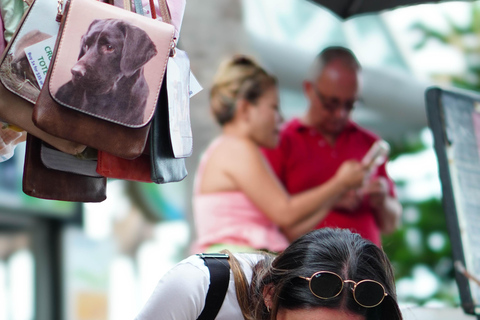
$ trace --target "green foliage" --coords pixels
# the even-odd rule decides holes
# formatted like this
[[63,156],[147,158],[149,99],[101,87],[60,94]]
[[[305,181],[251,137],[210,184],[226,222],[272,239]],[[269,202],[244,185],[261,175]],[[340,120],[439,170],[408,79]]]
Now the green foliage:
[[421,34],[421,38],[414,48],[421,51],[430,41],[436,41],[445,46],[453,47],[464,53],[467,70],[465,74],[435,75],[450,78],[450,84],[460,88],[478,91],[480,87],[480,4],[471,4],[470,17],[470,23],[464,26],[459,25],[454,22],[447,16],[444,17],[447,22],[448,28],[446,32],[437,30],[421,22],[416,23],[411,26],[411,30],[417,31]]
[[[450,256],[451,252],[451,248],[448,239],[445,217],[441,202],[439,199],[432,198],[432,199],[417,203],[402,203],[406,212],[410,211],[411,221],[404,220],[402,227],[396,232],[390,235],[384,236],[383,242],[385,251],[388,253],[390,258],[397,264],[396,269],[396,273],[400,278],[410,276],[411,266],[418,264],[426,265],[433,270],[436,269],[438,263],[441,258]],[[429,243],[430,236],[439,236],[446,240],[442,247],[432,247]],[[419,237],[417,242],[409,238],[409,232],[418,232]],[[442,276],[447,276],[448,272],[441,275]],[[399,260],[403,264],[398,264]]]
[[[440,199],[432,198],[417,202],[402,200],[404,211],[401,228],[392,234],[383,236],[382,243],[385,251],[391,260],[394,267],[397,281],[412,278],[417,267],[422,266],[428,269],[437,279],[439,283],[438,289],[429,297],[417,297],[413,291],[409,297],[402,297],[407,302],[422,305],[433,300],[437,300],[449,305],[458,304],[458,298],[457,291],[452,290],[454,271],[451,255],[451,249],[444,210]],[[394,160],[400,156],[409,154],[413,155],[427,148],[419,136],[413,136],[398,142],[390,141],[391,151],[390,159]],[[398,189],[404,188],[409,181],[395,181]]]
[[400,141],[387,141],[390,145],[390,152],[389,157],[390,161],[394,160],[402,155],[408,154],[412,154],[416,153],[425,149],[425,146],[418,135],[407,140]]
[[416,203],[412,202],[404,202],[404,217],[401,228],[394,233],[383,237],[383,246],[385,251],[393,263],[395,270],[396,279],[399,280],[412,277],[414,268],[420,265],[428,268],[438,279],[440,283],[439,289],[432,296],[421,299],[412,295],[409,300],[418,304],[423,304],[432,299],[437,299],[452,304],[457,298],[452,296],[448,287],[452,281],[454,271],[451,256],[451,248],[447,230],[446,221],[441,201],[438,199],[433,198],[428,200]]
[[[421,305],[434,299],[450,304],[458,304],[458,296],[456,291],[451,289],[454,287],[454,270],[451,255],[451,249],[443,207],[440,199],[430,199],[420,202],[403,202],[404,212],[402,227],[394,233],[383,237],[383,245],[395,268],[397,281],[407,278],[411,278],[416,267],[421,266],[427,267],[441,281],[438,290],[429,297],[415,297],[413,291],[407,300]],[[439,31],[423,23],[416,23],[410,28],[421,34],[421,38],[413,48],[421,51],[429,42],[435,41],[445,46],[453,47],[464,53],[467,70],[464,74],[432,75],[433,79],[437,78],[449,79],[450,85],[480,92],[480,4],[472,4],[470,24],[463,26],[457,25],[449,18],[445,17],[449,27],[447,31]],[[419,138],[399,144],[391,144],[392,150],[391,159],[395,159],[400,155],[417,152],[425,148]],[[401,188],[405,182],[400,181],[396,184]]]

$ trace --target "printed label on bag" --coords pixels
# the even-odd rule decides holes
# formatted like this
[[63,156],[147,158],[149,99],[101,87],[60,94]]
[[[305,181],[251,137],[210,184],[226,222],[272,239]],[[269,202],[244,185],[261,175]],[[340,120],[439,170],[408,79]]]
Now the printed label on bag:
[[45,40],[28,47],[24,49],[26,56],[40,88],[42,88],[51,60],[56,39],[54,36]]

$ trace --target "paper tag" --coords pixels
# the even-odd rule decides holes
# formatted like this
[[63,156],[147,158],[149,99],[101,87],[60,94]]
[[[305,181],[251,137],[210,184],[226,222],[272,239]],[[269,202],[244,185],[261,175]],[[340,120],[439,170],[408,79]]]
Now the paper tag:
[[182,158],[190,156],[192,152],[192,148],[193,140],[190,119],[190,88],[190,64],[189,59],[184,51],[177,49],[175,57],[169,58],[167,68],[167,86],[170,130],[170,134],[172,142],[172,146],[175,158]]
[[39,42],[24,49],[26,55],[40,88],[42,88],[48,69],[51,60],[56,39],[54,36],[43,41]]
[[198,93],[203,90],[203,88],[198,81],[191,71],[190,72],[190,85],[189,83],[190,88],[189,95],[190,93],[190,98],[197,94]]

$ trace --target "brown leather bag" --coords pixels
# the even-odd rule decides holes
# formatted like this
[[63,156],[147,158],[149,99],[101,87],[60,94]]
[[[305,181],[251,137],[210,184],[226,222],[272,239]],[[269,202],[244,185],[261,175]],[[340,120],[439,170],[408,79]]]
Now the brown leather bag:
[[63,152],[74,155],[82,152],[87,147],[84,145],[59,138],[47,133],[36,126],[34,124],[32,120],[33,104],[23,99],[9,91],[0,83],[0,118],[6,122],[17,126],[48,143]]
[[[85,148],[85,145],[52,136],[34,125],[32,121],[33,104],[37,98],[40,91],[38,84],[33,71],[29,65],[26,55],[23,49],[40,41],[56,36],[52,30],[58,29],[58,24],[54,20],[57,12],[56,3],[49,0],[35,0],[24,16],[11,40],[0,58],[0,119],[10,124],[16,125],[31,134],[47,142],[51,145],[63,152],[75,155],[82,152]],[[53,22],[44,22],[43,19],[53,20]]]
[[[80,143],[125,159],[133,159],[141,155],[145,147],[149,130],[161,86],[166,65],[173,43],[174,27],[170,24],[144,17],[126,10],[93,0],[70,0],[67,4],[53,58],[43,87],[34,108],[33,121],[37,126],[53,135]],[[116,35],[110,39],[98,41],[99,29],[106,38],[111,33]],[[79,52],[71,48],[81,48]],[[121,35],[122,43],[117,41]],[[110,41],[107,46],[103,43]]]
[[32,135],[28,134],[27,137],[23,179],[23,192],[30,196],[44,199],[68,201],[81,202],[100,202],[106,199],[106,178],[81,175],[68,172],[49,169],[44,165],[41,159],[41,151],[42,141]]

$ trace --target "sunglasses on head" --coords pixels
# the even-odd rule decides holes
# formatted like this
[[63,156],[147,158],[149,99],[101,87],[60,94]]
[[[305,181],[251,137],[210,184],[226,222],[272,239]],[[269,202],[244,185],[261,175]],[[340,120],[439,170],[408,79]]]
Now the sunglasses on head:
[[378,306],[388,294],[386,293],[383,285],[377,281],[368,279],[357,282],[350,280],[344,280],[336,273],[328,271],[320,271],[315,273],[310,277],[299,277],[308,281],[309,281],[309,287],[312,294],[321,299],[331,299],[337,297],[342,291],[346,283],[352,283],[353,285],[352,292],[353,290],[353,296],[356,302],[361,306],[367,308],[372,308]]

